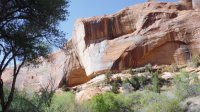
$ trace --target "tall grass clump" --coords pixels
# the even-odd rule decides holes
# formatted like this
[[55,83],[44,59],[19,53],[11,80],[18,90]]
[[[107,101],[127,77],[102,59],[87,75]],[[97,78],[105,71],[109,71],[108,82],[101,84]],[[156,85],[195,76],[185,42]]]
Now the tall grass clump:
[[182,70],[181,72],[174,77],[175,93],[176,95],[182,99],[186,99],[184,98],[195,96],[200,95],[200,81],[198,81],[197,74],[193,73],[192,74]]
[[160,93],[160,82],[158,77],[158,73],[153,73],[152,76],[151,80],[152,82],[152,90],[155,92]]

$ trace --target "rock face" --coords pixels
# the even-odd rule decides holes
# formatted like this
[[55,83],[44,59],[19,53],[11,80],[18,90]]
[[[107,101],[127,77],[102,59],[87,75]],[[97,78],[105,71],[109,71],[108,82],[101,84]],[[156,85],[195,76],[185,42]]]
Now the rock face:
[[[61,50],[55,53],[49,55],[48,59],[42,59],[42,63],[39,64],[35,66],[32,65],[23,67],[20,71],[18,77],[17,76],[16,87],[17,89],[22,90],[24,89],[28,91],[38,91],[43,87],[44,87],[50,86],[54,88],[60,87],[63,85],[72,86],[84,83],[88,81],[89,79],[86,75],[85,70],[81,67],[76,54],[73,48],[72,43],[73,42],[69,41],[66,47],[67,47],[67,51],[65,51]],[[11,85],[12,77],[12,68],[6,70],[3,74],[3,79],[6,85],[9,86]]]
[[[192,9],[192,3],[194,9],[198,9],[199,5],[199,0],[183,0],[180,2],[175,3],[157,2],[149,2],[128,7],[114,14],[88,18],[78,19],[75,24],[72,39],[71,41],[67,43],[68,52],[61,51],[52,55],[54,61],[44,61],[38,68],[30,67],[24,67],[20,73],[17,84],[18,87],[23,88],[27,85],[35,85],[39,86],[40,84],[47,83],[50,76],[53,76],[56,81],[55,85],[60,87],[64,85],[73,86],[81,84],[86,82],[95,76],[95,75],[103,73],[108,70],[118,71],[143,66],[147,64],[157,65],[177,63],[178,64],[185,64],[194,56],[200,54],[200,15],[200,11]],[[3,79],[9,83],[10,77],[7,76]],[[9,74],[9,68],[5,73],[5,74]]]
[[186,7],[184,8],[190,9],[194,8],[192,6],[192,0],[180,0],[181,4],[184,4],[182,5]]
[[78,85],[86,82],[89,81],[89,76],[88,78],[85,72],[85,69],[81,66],[79,60],[72,43],[70,40],[67,45],[67,55],[66,55],[67,57],[64,64],[65,65],[64,68],[65,73],[63,78],[60,84],[60,88],[62,85],[66,85],[71,87],[72,86]]
[[[58,51],[58,52],[51,54],[47,60],[43,59],[42,58],[42,63],[41,63],[38,65],[34,66],[32,65],[21,68],[21,69],[18,75],[16,83],[16,88],[20,90],[33,91],[39,91],[41,87],[45,87],[50,86],[53,88],[56,88],[59,84],[64,74],[64,64],[63,60],[67,59],[66,58],[65,53],[62,51]],[[12,77],[12,68],[8,68],[3,74],[3,79],[5,84],[9,86],[11,85]]]
[[196,9],[200,10],[200,1],[198,0],[192,0],[192,4],[194,9]]
[[[117,14],[81,19],[77,20],[75,24],[74,33],[72,40],[78,55],[81,65],[85,68],[86,74],[90,77],[97,74],[110,69],[118,71],[130,68],[143,66],[149,63],[154,64],[173,64],[171,63],[183,64],[187,63],[191,58],[193,56],[198,54],[200,49],[198,45],[200,37],[198,36],[200,32],[199,28],[200,12],[189,9],[188,8],[187,4],[179,3],[163,3],[149,2],[129,7],[128,7],[116,13]],[[190,3],[192,1],[184,1]]]

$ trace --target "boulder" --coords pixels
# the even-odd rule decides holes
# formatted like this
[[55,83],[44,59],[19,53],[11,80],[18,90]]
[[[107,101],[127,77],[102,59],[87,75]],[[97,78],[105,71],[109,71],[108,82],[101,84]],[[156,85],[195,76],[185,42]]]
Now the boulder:
[[119,92],[123,94],[127,94],[133,92],[134,90],[134,89],[131,84],[127,83],[125,84],[121,84],[123,85],[119,88]]
[[183,108],[184,112],[200,112],[200,96],[195,96],[197,97],[192,97],[187,99],[181,103],[181,107]]
[[161,77],[163,79],[167,80],[172,79],[174,74],[173,74],[170,72],[164,72]]
[[89,87],[91,88],[87,88],[75,94],[75,97],[76,101],[82,103],[80,102],[91,100],[89,99],[93,99],[91,98],[95,96],[103,93],[102,90],[97,87]]

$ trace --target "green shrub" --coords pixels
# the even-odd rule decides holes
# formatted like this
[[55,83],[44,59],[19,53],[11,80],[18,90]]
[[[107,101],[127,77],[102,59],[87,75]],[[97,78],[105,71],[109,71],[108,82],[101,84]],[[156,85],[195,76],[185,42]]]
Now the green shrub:
[[152,72],[153,70],[153,68],[151,64],[147,64],[146,66],[145,64],[145,72]]
[[12,112],[38,112],[41,110],[37,107],[38,106],[33,103],[31,99],[29,95],[28,97],[28,94],[24,92],[20,92],[16,91],[14,97],[14,98],[9,111]]
[[155,92],[160,93],[160,82],[158,76],[158,74],[157,73],[153,73],[151,80],[152,82],[152,90]]
[[147,83],[148,82],[148,78],[144,76],[133,76],[129,79],[127,79],[123,82],[125,83],[129,83],[133,86],[135,90],[143,89]]
[[183,112],[180,106],[180,100],[176,98],[171,98],[173,99],[168,98],[166,95],[162,94],[152,93],[147,93],[149,94],[145,94],[145,97],[144,95],[143,100],[146,102],[143,102],[143,106],[144,105],[142,109],[140,110],[147,112]]
[[161,70],[161,73],[166,72],[175,72],[179,71],[179,66],[178,68],[177,64],[171,64],[171,65],[163,67]]
[[190,63],[188,64],[192,67],[198,67],[200,64],[200,55],[196,55],[198,56],[195,56],[192,58]]
[[[28,94],[25,92],[21,91],[16,91],[14,95],[14,98],[10,108],[9,112],[67,112],[75,112],[75,104],[74,95],[71,93],[55,94],[54,92],[51,96],[46,90],[44,93],[36,94],[37,93],[32,94]],[[9,91],[7,90],[5,90],[5,95],[8,96]],[[1,109],[0,111],[1,112]]]
[[118,88],[119,90],[118,83],[117,82],[113,82],[111,85],[112,87],[112,92],[116,94],[119,93]]
[[136,90],[140,89],[140,85],[139,78],[135,76],[133,76],[129,81],[128,79],[129,82],[134,88]]
[[105,75],[106,77],[106,84],[110,84],[110,78],[111,78],[113,73],[111,72],[113,71],[106,71]]
[[111,81],[110,83],[112,87],[112,92],[116,94],[120,92],[118,90],[120,86],[122,83],[123,83],[121,77],[117,77],[117,78]]
[[[200,84],[199,80],[198,82],[196,78],[197,77],[196,74],[189,74],[188,72],[182,71],[177,75],[175,76],[173,81],[175,85],[175,93],[180,99],[184,99],[188,97],[197,96],[195,95],[200,95]],[[190,84],[191,80],[194,80],[194,83],[192,84]]]
[[106,94],[99,95],[94,97],[91,102],[92,106],[92,112],[133,112],[131,111],[131,107],[130,103],[132,101],[128,98],[120,94],[117,95],[113,93],[104,93]]
[[75,112],[76,107],[75,98],[74,94],[73,94],[69,92],[65,93],[59,94],[54,94],[53,99],[52,97],[52,101],[50,107],[48,107],[44,110],[47,112]]
[[90,103],[92,106],[92,112],[141,112],[139,111],[146,112],[182,112],[182,111],[179,105],[180,104],[180,100],[177,98],[170,98],[165,94],[159,94],[154,92],[148,91],[139,91],[128,94],[125,95],[125,96],[121,94],[107,93],[93,97]]
[[129,68],[128,71],[129,74],[134,75],[134,70],[133,72],[132,68]]

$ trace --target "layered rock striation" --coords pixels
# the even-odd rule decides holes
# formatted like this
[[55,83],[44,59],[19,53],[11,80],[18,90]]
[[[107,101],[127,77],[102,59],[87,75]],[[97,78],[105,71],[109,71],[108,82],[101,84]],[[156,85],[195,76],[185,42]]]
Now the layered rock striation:
[[146,3],[128,7],[116,13],[117,14],[81,19],[77,20],[75,24],[74,34],[72,38],[72,42],[74,43],[81,65],[85,68],[86,74],[90,77],[97,74],[104,72],[106,70],[110,70],[119,71],[130,68],[143,66],[149,63],[154,64],[170,64],[174,63],[181,64],[185,64],[193,56],[199,54],[199,45],[198,47],[199,39],[198,35],[199,31],[199,26],[198,22],[200,18],[200,12],[192,10],[191,1],[185,1],[185,3],[168,3],[160,2],[162,3],[150,2]]
[[[29,81],[30,85],[40,85],[47,82],[45,76],[53,76],[56,81],[55,82],[56,87],[65,85],[70,86],[75,86],[87,82],[96,75],[104,73],[109,70],[115,71],[119,71],[131,68],[139,67],[148,64],[156,65],[171,64],[175,63],[180,64],[185,64],[194,56],[200,54],[200,11],[196,10],[198,5],[198,1],[182,0],[182,2],[166,3],[168,2],[149,2],[128,7],[114,14],[88,18],[78,19],[75,23],[72,39],[67,44],[67,51],[61,51],[50,56],[55,60],[50,62],[44,61],[38,68],[30,67],[24,67],[20,73],[18,79],[19,80],[17,86],[23,88]],[[3,79],[9,83],[9,78],[8,76]],[[8,74],[9,69],[3,74]]]

